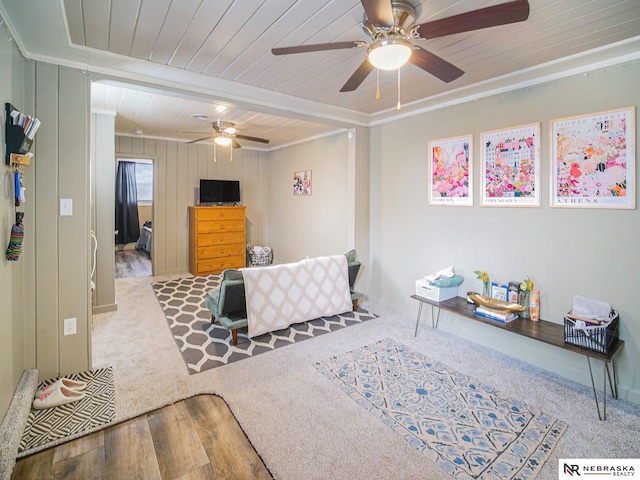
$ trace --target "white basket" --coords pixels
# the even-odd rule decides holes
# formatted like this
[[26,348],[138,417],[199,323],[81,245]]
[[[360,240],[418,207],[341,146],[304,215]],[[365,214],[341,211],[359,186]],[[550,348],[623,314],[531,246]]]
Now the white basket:
[[422,279],[416,281],[416,295],[431,300],[439,302],[456,297],[457,295],[458,286],[446,287],[436,287],[429,284],[426,280]]

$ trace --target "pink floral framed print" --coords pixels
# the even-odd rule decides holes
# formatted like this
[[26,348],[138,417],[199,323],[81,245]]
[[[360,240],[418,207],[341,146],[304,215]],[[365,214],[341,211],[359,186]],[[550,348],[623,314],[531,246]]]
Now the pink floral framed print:
[[597,113],[554,120],[550,121],[551,141],[551,207],[611,208],[635,209],[635,107],[631,107]]
[[303,171],[293,172],[293,192],[294,196],[302,196],[311,195],[312,191],[312,187],[311,178],[312,170],[307,170]]
[[458,137],[429,141],[429,175],[430,181],[428,197],[428,203],[434,205],[473,206],[472,171],[472,134]]
[[540,159],[540,123],[535,123],[504,129],[485,132],[481,133],[482,163],[482,183],[481,206],[519,206],[538,207],[540,203],[539,181]]

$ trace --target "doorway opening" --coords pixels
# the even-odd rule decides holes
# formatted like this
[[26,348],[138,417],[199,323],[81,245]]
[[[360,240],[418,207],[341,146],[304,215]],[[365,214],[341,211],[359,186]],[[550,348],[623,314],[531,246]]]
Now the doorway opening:
[[153,194],[153,160],[148,158],[117,158],[116,167],[116,193],[115,204],[116,214],[115,271],[115,279],[136,276],[153,276]]

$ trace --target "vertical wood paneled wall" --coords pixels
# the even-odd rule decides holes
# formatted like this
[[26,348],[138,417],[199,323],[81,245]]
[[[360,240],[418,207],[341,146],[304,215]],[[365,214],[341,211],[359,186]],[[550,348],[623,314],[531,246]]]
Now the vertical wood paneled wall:
[[[25,326],[25,316],[32,307],[25,300],[24,284],[34,280],[27,269],[25,258],[29,258],[30,266],[33,265],[33,219],[31,203],[27,203],[23,208],[17,210],[27,212],[24,219],[25,233],[22,254],[18,262],[8,262],[3,254],[0,260],[0,306],[2,313],[0,317],[0,387],[0,420],[4,418],[16,387],[23,373],[25,360],[32,361],[34,349],[32,340],[26,340],[26,335],[35,336],[32,322]],[[6,28],[0,28],[0,59],[3,67],[0,71],[0,96],[3,102],[11,103],[18,108],[33,114],[31,99],[33,95],[25,95],[25,89],[29,89],[30,80],[25,73],[25,63]],[[0,192],[0,234],[3,242],[9,241],[12,225],[15,221],[15,211],[14,196],[12,184],[13,178],[9,169],[5,167],[0,177],[3,188]],[[25,179],[29,200],[32,200],[33,167]],[[2,121],[2,144],[5,144],[4,115]],[[5,147],[2,147],[2,165],[4,166]],[[2,247],[6,248],[7,242]]]
[[231,161],[227,149],[217,149],[217,161],[213,162],[213,146],[206,144],[188,144],[172,141],[116,136],[116,158],[130,157],[149,158],[154,159],[153,246],[153,266],[155,275],[188,271],[188,206],[194,206],[198,198],[200,178],[240,180],[241,201],[247,208],[247,241],[253,245],[265,243],[267,223],[267,197],[266,190],[267,170],[266,163],[267,153],[245,149],[235,150]]

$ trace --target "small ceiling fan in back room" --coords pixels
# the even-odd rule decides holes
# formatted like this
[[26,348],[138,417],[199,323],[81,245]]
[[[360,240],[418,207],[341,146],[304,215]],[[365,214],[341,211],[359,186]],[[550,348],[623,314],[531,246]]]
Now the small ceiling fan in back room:
[[195,143],[206,139],[213,138],[215,144],[222,147],[234,146],[232,148],[241,148],[241,145],[234,139],[236,138],[261,143],[268,144],[270,140],[261,138],[239,134],[233,123],[220,120],[218,120],[212,123],[213,133],[201,138],[186,143],[188,144]]
[[414,23],[417,19],[416,9],[408,0],[360,0],[365,13],[361,28],[371,38],[369,43],[361,40],[272,48],[272,55],[282,55],[331,50],[367,47],[365,59],[342,87],[340,92],[348,92],[356,90],[374,68],[385,70],[398,70],[408,62],[416,66],[447,83],[459,78],[464,72],[456,66],[413,42],[528,20],[530,8],[527,0],[517,0],[483,8],[452,16],[420,24]]
[[[187,142],[185,143],[190,144],[213,138],[214,150],[214,161],[217,161],[216,156],[216,147],[232,147],[230,149],[231,161],[233,158],[233,149],[238,149],[242,146],[235,140],[238,139],[261,143],[269,144],[270,140],[239,134],[234,123],[218,120],[212,123],[213,133],[201,138]],[[190,132],[194,134],[198,132]]]

